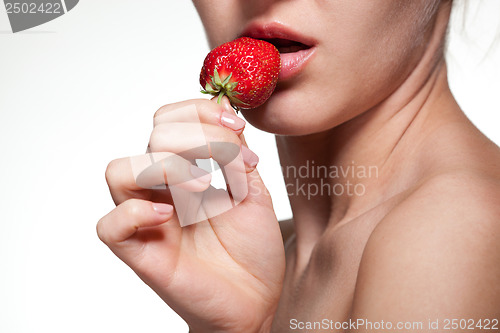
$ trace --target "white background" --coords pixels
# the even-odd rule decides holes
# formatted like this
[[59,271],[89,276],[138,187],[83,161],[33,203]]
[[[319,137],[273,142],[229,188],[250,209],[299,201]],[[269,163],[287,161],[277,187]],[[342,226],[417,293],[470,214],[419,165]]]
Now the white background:
[[[84,0],[66,15],[46,24],[22,33],[12,34],[4,8],[0,7],[0,318],[0,332],[151,332],[187,332],[186,324],[98,240],[95,231],[96,221],[113,208],[104,179],[105,166],[111,159],[144,153],[151,129],[153,113],[162,105],[199,96],[198,77],[202,62],[208,50],[201,25],[190,1]],[[499,124],[500,100],[500,54],[498,48],[492,48],[485,58],[485,49],[491,45],[498,26],[499,0],[481,1],[481,11],[469,10],[468,17],[475,22],[459,40],[452,31],[450,75],[452,87],[461,106],[479,128],[498,144],[500,140]],[[282,182],[272,136],[249,128],[247,135],[250,146],[260,157],[259,169],[271,192],[279,219],[289,217],[290,211]]]

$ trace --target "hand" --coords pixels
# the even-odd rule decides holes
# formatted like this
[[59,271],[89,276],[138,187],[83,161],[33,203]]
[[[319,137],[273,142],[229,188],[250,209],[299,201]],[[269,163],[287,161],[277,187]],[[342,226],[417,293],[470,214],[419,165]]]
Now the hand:
[[[108,167],[106,177],[113,199],[118,206],[98,222],[97,231],[100,239],[170,306],[175,311],[188,323],[192,332],[264,332],[269,331],[281,292],[285,263],[282,238],[270,197],[256,169],[256,156],[247,148],[242,134],[243,126],[237,126],[243,120],[235,120],[236,115],[225,98],[222,106],[207,100],[191,100],[162,107],[155,115],[155,125],[150,141],[150,149],[153,154],[168,154],[175,156],[182,152],[199,146],[199,141],[192,138],[204,137],[209,147],[211,142],[221,142],[232,143],[241,148],[245,166],[243,174],[246,178],[248,194],[238,205],[219,215],[185,227],[181,227],[172,195],[168,190],[144,189],[137,185],[131,160],[127,158],[113,161]],[[163,171],[169,180],[183,178],[191,164],[182,162],[185,157],[178,157],[180,162],[174,168],[167,163],[163,163]],[[210,177],[203,176],[185,183],[193,193],[202,191],[208,187]],[[199,122],[193,122],[186,117],[186,109],[196,110]],[[208,150],[210,156],[190,156],[196,158],[220,158],[213,148]]]

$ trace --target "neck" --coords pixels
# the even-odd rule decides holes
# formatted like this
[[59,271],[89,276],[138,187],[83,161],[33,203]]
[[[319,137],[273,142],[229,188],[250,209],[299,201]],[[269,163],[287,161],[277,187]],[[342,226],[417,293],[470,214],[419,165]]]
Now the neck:
[[420,62],[401,86],[380,104],[343,124],[324,132],[303,136],[277,136],[277,145],[293,213],[298,247],[301,243],[314,244],[327,227],[352,219],[412,187],[421,179],[424,169],[420,154],[415,149],[432,129],[432,124],[440,114],[440,110],[457,108],[448,86],[446,68],[442,54],[442,42],[446,27],[447,18],[438,18],[427,49]]

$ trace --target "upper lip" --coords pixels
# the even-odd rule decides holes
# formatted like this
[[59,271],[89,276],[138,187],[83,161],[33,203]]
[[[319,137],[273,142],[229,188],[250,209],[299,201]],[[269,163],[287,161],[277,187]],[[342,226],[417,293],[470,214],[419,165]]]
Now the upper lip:
[[268,40],[286,40],[303,44],[308,47],[312,47],[316,44],[315,40],[309,37],[303,35],[293,30],[289,27],[283,23],[276,21],[266,23],[260,22],[254,22],[249,24],[242,32],[239,37],[248,37],[257,39]]

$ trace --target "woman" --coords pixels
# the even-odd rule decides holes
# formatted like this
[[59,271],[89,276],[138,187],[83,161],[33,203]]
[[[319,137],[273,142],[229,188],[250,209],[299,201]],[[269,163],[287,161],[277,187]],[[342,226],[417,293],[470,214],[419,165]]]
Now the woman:
[[[257,156],[245,147],[242,124],[226,100],[222,106],[207,100],[192,100],[164,106],[157,112],[149,146],[153,153],[168,152],[176,154],[195,147],[190,138],[203,135],[208,142],[228,142],[241,146],[250,191],[239,205],[206,221],[181,228],[169,194],[138,187],[129,159],[113,160],[105,174],[117,207],[97,223],[99,237],[176,311],[186,320],[192,332],[283,332],[296,329],[364,332],[369,330],[432,331],[452,328],[450,319],[467,319],[469,325],[493,320],[500,318],[500,246],[496,239],[500,234],[500,149],[479,132],[463,114],[449,90],[443,53],[452,0],[388,1],[359,0],[355,1],[194,0],[212,47],[242,36],[272,40],[282,52],[282,70],[276,92],[262,107],[242,112],[248,122],[263,130],[275,133],[293,213],[293,221],[277,222],[268,193],[256,170]],[[190,107],[195,109],[202,125],[186,121],[179,111]],[[315,177],[294,172],[302,167],[316,172]],[[178,171],[165,166],[167,176]]]

